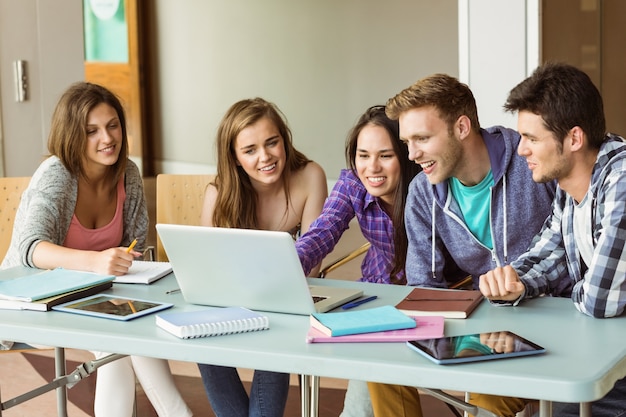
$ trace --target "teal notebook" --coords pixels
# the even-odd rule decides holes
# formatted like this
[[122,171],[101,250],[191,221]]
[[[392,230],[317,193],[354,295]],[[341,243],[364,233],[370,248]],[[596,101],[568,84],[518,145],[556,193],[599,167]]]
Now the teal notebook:
[[368,309],[345,312],[325,313],[315,313],[310,316],[310,325],[329,336],[341,336],[355,334],[404,329],[412,328],[416,327],[416,321],[392,306],[384,306]]
[[[106,282],[114,281],[114,275],[100,275],[94,273],[57,268],[53,270],[44,270],[18,267],[0,271],[0,278],[10,278],[0,281],[0,299],[30,302],[35,301]],[[19,275],[15,276],[18,271]]]

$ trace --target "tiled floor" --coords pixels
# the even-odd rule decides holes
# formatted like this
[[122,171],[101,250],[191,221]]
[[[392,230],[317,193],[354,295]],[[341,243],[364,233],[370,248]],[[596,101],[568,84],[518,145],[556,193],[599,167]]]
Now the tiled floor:
[[[53,350],[36,350],[24,353],[0,353],[0,390],[3,403],[31,389],[36,388],[52,380],[54,372]],[[214,416],[204,392],[196,365],[192,363],[182,362],[170,362],[171,368],[177,385],[195,416]],[[93,402],[96,374],[82,380],[68,391],[68,417],[93,417]],[[319,407],[319,417],[336,417],[341,413],[346,381],[327,378],[322,378]],[[2,411],[2,417],[56,417],[56,398],[54,392],[50,392],[14,407]],[[453,416],[449,409],[441,402],[427,395],[422,395],[424,416]],[[295,417],[300,415],[300,400],[298,384],[296,376],[292,375],[291,387],[285,417]],[[92,353],[84,351],[67,349],[66,354],[68,372],[72,372],[80,363],[93,359]],[[137,417],[157,417],[138,384],[137,389]],[[243,381],[249,381],[251,374],[249,370],[241,370]]]

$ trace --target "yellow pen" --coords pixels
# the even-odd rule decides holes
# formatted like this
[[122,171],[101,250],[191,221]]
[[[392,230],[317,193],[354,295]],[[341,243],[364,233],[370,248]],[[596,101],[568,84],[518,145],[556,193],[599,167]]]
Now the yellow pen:
[[137,240],[136,237],[127,249],[126,252],[129,253],[130,253],[130,252],[134,247],[137,243]]

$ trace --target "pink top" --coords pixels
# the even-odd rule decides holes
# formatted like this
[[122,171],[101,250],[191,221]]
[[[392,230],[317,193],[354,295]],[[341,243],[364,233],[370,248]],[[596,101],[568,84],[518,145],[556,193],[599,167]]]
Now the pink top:
[[72,217],[71,223],[63,245],[65,247],[82,250],[89,250],[100,251],[119,246],[123,237],[123,207],[126,196],[124,184],[124,177],[122,177],[118,183],[117,190],[117,201],[115,214],[110,223],[100,228],[94,229],[90,229],[83,226],[79,221],[75,214]]

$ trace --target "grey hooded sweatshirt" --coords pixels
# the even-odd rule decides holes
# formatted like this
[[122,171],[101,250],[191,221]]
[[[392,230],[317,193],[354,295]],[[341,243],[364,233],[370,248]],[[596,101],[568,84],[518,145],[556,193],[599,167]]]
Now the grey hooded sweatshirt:
[[494,182],[491,189],[490,220],[493,249],[489,249],[476,239],[465,223],[459,206],[449,190],[448,180],[432,186],[423,172],[419,173],[410,184],[405,213],[406,227],[409,241],[406,265],[407,285],[447,288],[448,283],[469,274],[473,277],[474,288],[478,287],[479,276],[496,267],[508,264],[528,249],[533,238],[539,231],[550,212],[556,188],[556,182],[535,183],[525,159],[516,153],[521,138],[516,131],[499,126],[480,130],[488,150]]

